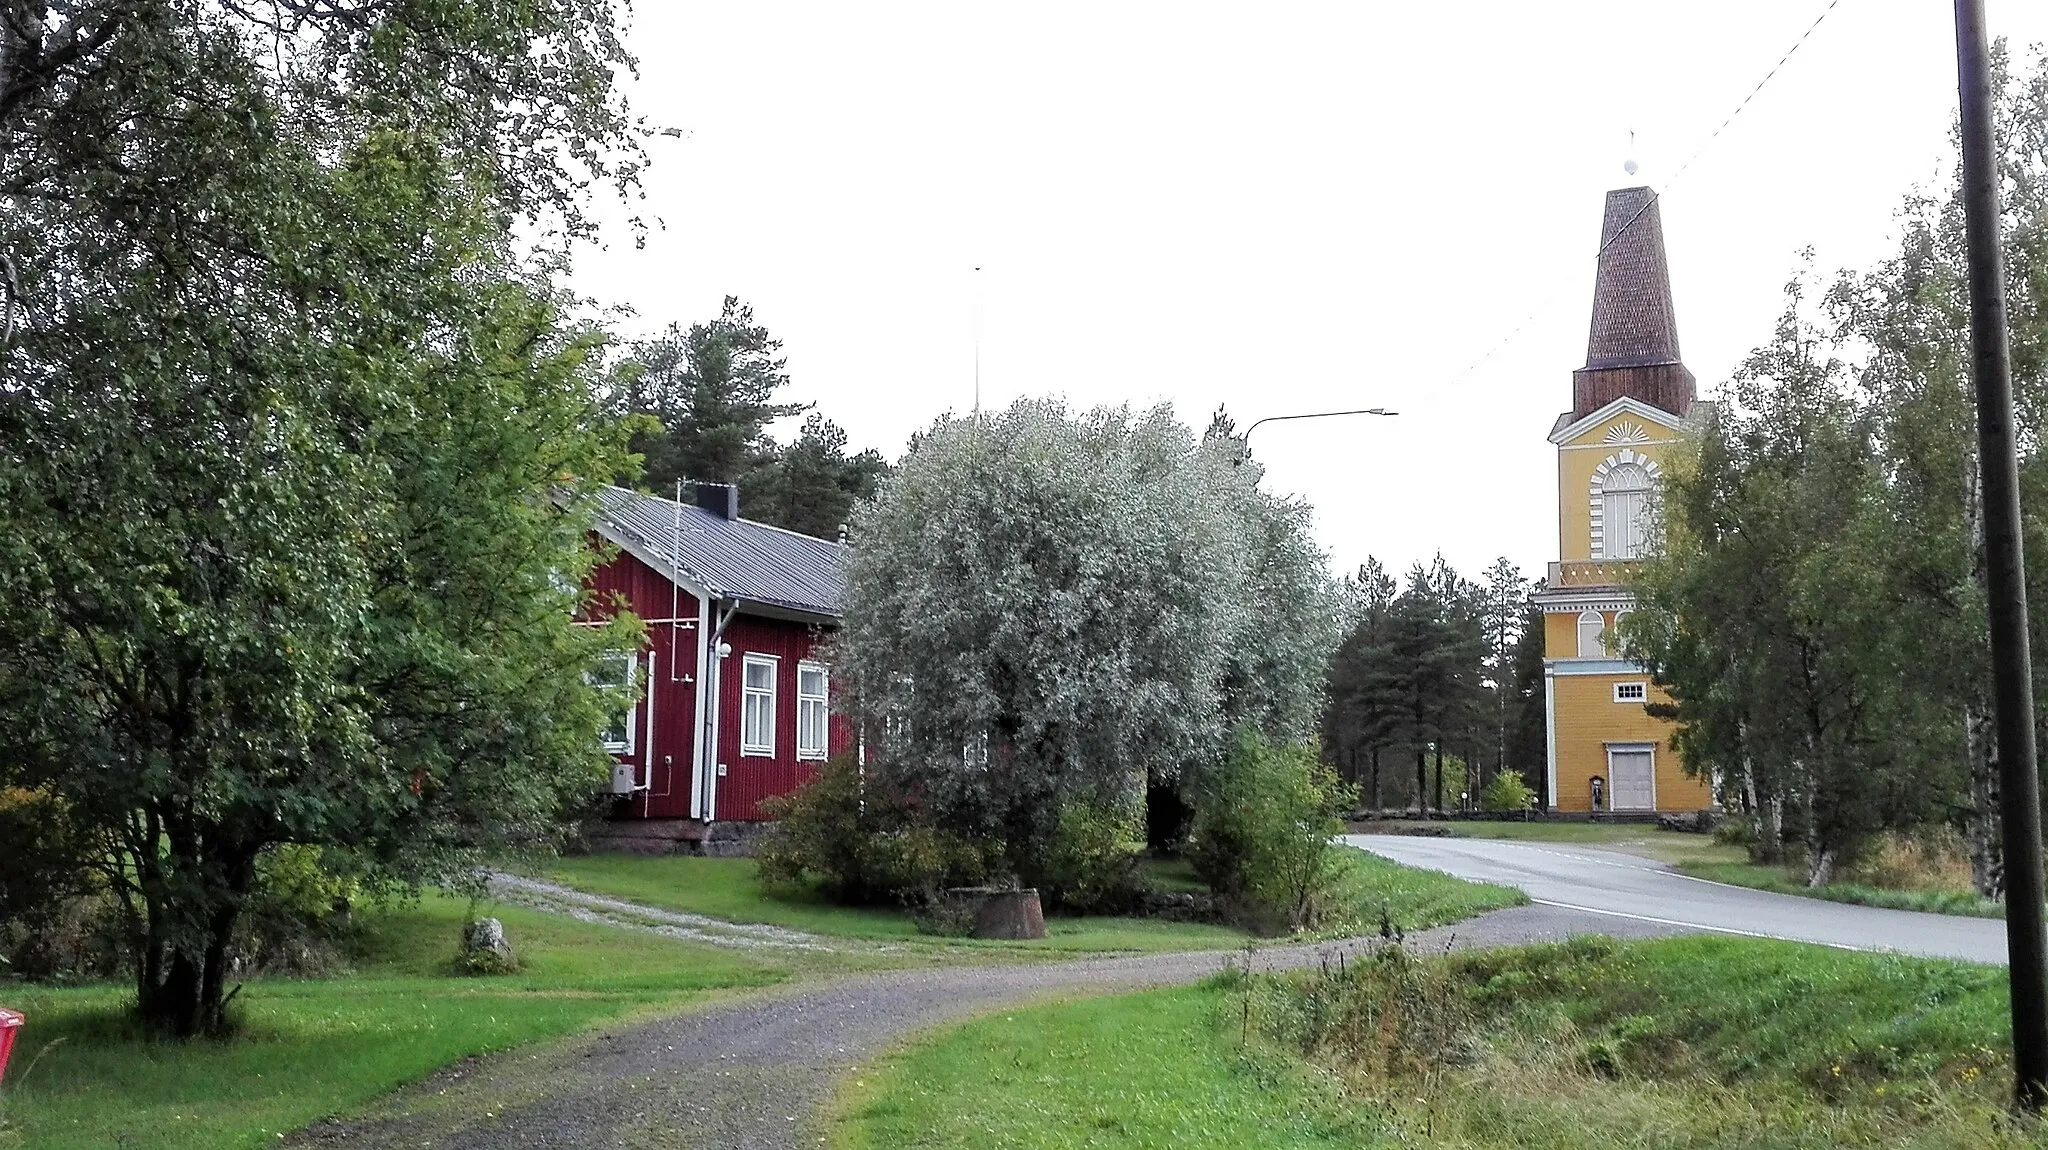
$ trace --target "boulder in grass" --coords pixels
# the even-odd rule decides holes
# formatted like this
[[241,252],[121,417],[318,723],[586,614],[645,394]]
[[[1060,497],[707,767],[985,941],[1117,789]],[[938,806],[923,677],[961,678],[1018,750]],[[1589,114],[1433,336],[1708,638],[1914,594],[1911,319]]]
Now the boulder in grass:
[[463,948],[457,964],[462,973],[477,975],[491,975],[512,973],[517,970],[517,961],[506,937],[502,923],[494,917],[469,920],[463,927]]

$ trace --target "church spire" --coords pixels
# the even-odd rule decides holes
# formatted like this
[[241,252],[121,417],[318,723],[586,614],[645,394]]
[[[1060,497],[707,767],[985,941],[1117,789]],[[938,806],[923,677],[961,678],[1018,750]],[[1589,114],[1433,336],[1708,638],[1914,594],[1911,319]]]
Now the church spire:
[[1657,196],[1648,186],[1611,190],[1606,197],[1586,364],[1574,373],[1573,418],[1581,418],[1620,397],[1629,396],[1680,416],[1686,415],[1695,395],[1695,380],[1681,361]]

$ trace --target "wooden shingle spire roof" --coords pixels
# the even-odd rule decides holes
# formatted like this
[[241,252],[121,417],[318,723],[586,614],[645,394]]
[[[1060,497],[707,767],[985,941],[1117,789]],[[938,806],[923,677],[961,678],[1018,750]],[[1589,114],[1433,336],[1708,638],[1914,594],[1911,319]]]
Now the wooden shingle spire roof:
[[1667,261],[1656,194],[1648,186],[1610,190],[1606,196],[1586,364],[1574,374],[1572,419],[1580,418],[1625,395],[1684,417],[1695,397],[1695,379],[1681,362]]

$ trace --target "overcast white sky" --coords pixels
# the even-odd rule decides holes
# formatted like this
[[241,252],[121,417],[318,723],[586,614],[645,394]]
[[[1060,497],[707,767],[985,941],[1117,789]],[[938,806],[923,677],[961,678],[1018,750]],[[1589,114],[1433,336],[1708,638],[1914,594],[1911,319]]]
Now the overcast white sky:
[[[1504,554],[1533,574],[1555,556],[1554,450],[1543,440],[1583,359],[1603,191],[1639,182],[1663,189],[1826,5],[1828,0],[1385,4],[712,4],[641,0],[630,39],[643,73],[630,90],[637,109],[687,135],[655,143],[643,210],[665,222],[637,251],[622,228],[577,261],[579,291],[636,310],[629,334],[710,317],[732,292],[786,344],[795,400],[814,401],[861,446],[894,455],[938,413],[972,407],[977,299],[983,405],[1054,393],[1080,405],[1168,401],[1198,428],[1221,402],[1244,424],[1270,414],[1385,405],[1401,416],[1269,424],[1252,441],[1273,489],[1309,499],[1336,571],[1376,554],[1398,570],[1439,550],[1468,575]],[[1901,196],[1945,172],[1955,94],[1951,6],[1931,0],[1842,0],[1774,80],[1668,190],[1662,202],[1684,355],[1707,394],[1768,331],[1800,248],[1812,245],[1822,270],[1869,265],[1889,248]],[[2021,47],[2048,40],[2048,4],[1990,0],[1991,29]],[[1641,173],[1623,174],[1632,129]]]

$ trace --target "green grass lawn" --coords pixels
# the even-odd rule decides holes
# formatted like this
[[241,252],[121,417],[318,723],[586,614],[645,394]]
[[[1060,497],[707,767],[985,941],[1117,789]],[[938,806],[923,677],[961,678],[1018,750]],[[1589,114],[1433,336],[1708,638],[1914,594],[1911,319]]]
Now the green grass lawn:
[[825,1134],[841,1150],[897,1150],[908,1147],[995,1150],[1112,1148],[1347,1147],[1360,1145],[1359,1125],[1328,1078],[1277,1059],[1249,1065],[1219,1033],[1224,993],[1212,987],[1177,989],[1011,1010],[927,1038],[847,1079]]
[[1047,939],[999,942],[935,937],[921,934],[907,912],[886,908],[857,908],[834,905],[815,892],[769,892],[761,886],[753,859],[662,856],[592,855],[554,860],[545,870],[549,878],[582,889],[666,909],[701,914],[737,922],[770,924],[848,939],[976,949],[1009,955],[1049,952],[1056,954],[1226,949],[1242,945],[1244,933],[1217,925],[1122,917],[1049,917]]
[[140,1037],[123,1010],[131,992],[116,986],[55,988],[0,983],[0,1001],[28,1015],[0,1096],[0,1147],[231,1147],[275,1144],[278,1133],[359,1104],[466,1056],[504,1049],[643,1010],[678,1008],[717,989],[760,986],[787,978],[795,969],[791,959],[722,950],[510,908],[487,909],[502,919],[523,966],[517,975],[484,979],[449,975],[466,904],[432,895],[416,906],[377,914],[357,968],[344,978],[251,980],[234,1002],[246,1026],[236,1041],[173,1043]]
[[[546,869],[549,877],[577,888],[655,906],[742,922],[774,924],[843,938],[985,949],[1012,957],[1020,953],[1152,952],[1234,948],[1246,942],[1246,932],[1220,925],[1122,917],[1050,917],[1047,939],[1024,942],[987,942],[922,936],[908,913],[884,908],[851,908],[832,905],[815,893],[768,892],[760,885],[753,860],[675,856],[594,855],[556,860]],[[1341,852],[1335,930],[1376,930],[1382,906],[1403,929],[1421,929],[1527,901],[1517,890],[1462,881],[1433,871],[1407,867],[1358,851]],[[1148,863],[1153,881],[1164,889],[1201,889],[1183,863]]]
[[[1619,944],[1597,939],[1410,962],[1405,997],[1386,994],[1358,967],[1007,1010],[925,1039],[850,1077],[824,1135],[838,1147],[1225,1147],[1406,1146],[1475,1148],[1896,1146],[1952,1149],[2039,1145],[2047,1130],[2015,1128],[2007,1116],[2006,1001],[2001,970],[1752,940],[1697,937]],[[1388,1038],[1420,1022],[1437,1044],[1387,1066]]]
[[[1119,918],[1053,919],[1050,938],[1033,944],[975,944],[923,938],[904,914],[767,898],[759,890],[750,860],[602,858],[562,860],[554,873],[578,886],[660,906],[897,945],[831,953],[725,950],[511,907],[484,908],[503,920],[523,967],[517,975],[480,979],[450,974],[466,904],[442,895],[368,915],[353,970],[325,979],[251,979],[234,1002],[244,1029],[234,1041],[164,1042],[141,1036],[127,1019],[125,986],[53,987],[0,983],[0,1002],[29,1016],[0,1096],[0,1149],[137,1145],[202,1148],[268,1145],[284,1131],[345,1111],[460,1059],[566,1034],[611,1019],[680,1009],[718,991],[757,987],[817,972],[927,962],[1238,947],[1246,936],[1221,926]],[[1361,920],[1375,921],[1382,904],[1407,928],[1421,927],[1520,899],[1518,895],[1346,852],[1342,897]],[[1186,883],[1168,864],[1164,881]]]

